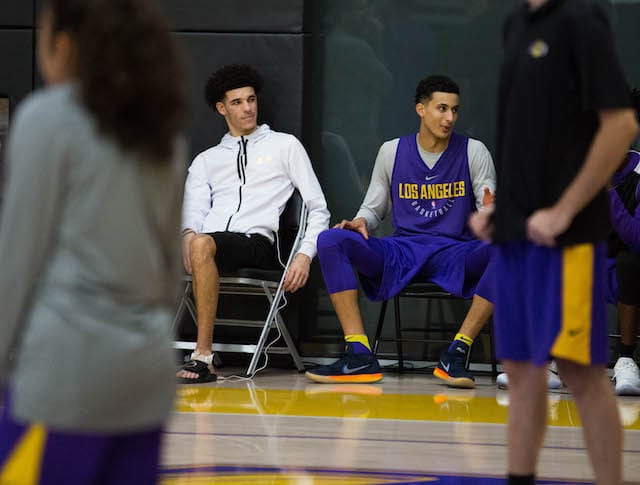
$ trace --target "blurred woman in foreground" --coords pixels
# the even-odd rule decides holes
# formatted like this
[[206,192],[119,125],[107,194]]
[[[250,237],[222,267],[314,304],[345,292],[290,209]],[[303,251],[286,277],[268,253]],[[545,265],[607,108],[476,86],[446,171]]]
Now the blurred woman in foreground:
[[4,407],[0,421],[0,483],[143,484],[156,482],[161,427],[171,408],[174,394],[174,368],[169,327],[179,271],[178,237],[184,162],[179,141],[186,115],[181,62],[164,19],[147,0],[43,0],[37,50],[39,67],[47,86],[24,101],[11,125],[7,153],[7,173],[0,227],[0,335],[0,390],[4,390]]

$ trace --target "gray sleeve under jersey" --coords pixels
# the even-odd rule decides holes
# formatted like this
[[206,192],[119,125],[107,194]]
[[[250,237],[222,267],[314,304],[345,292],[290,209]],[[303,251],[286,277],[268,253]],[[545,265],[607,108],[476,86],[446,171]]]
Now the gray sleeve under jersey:
[[363,202],[355,218],[365,218],[367,222],[367,226],[368,230],[372,231],[378,228],[381,222],[389,212],[391,207],[391,197],[390,192],[391,180],[395,158],[399,140],[398,138],[385,142],[380,148],[375,163],[370,183]]
[[486,146],[480,141],[475,139],[469,138],[468,149],[469,169],[477,210],[483,206],[484,189],[488,188],[492,195],[496,193],[496,174],[495,169],[491,155]]
[[[380,148],[375,163],[370,183],[363,202],[355,218],[365,218],[369,231],[376,230],[391,209],[391,196],[390,192],[391,180],[399,138],[385,142]],[[483,206],[484,189],[488,188],[493,195],[496,191],[496,174],[491,154],[487,148],[481,141],[470,138],[468,145],[468,155],[470,176],[477,209]]]

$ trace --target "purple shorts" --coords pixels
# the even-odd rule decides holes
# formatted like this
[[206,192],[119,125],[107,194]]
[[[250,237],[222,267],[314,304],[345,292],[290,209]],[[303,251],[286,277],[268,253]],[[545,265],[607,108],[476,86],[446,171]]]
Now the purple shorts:
[[584,365],[604,365],[608,363],[608,321],[606,308],[607,276],[606,243],[580,244],[556,248],[541,247],[527,242],[495,244],[492,256],[494,271],[492,281],[495,298],[494,318],[497,357],[502,360],[528,361],[541,366],[551,358],[566,359]]
[[157,483],[159,453],[161,429],[127,434],[89,434],[55,431],[49,429],[38,423],[18,423],[12,418],[10,409],[11,403],[10,393],[4,393],[4,408],[0,417],[0,483],[32,483],[40,485],[61,484],[87,485],[96,483],[113,485],[132,484],[150,485]]

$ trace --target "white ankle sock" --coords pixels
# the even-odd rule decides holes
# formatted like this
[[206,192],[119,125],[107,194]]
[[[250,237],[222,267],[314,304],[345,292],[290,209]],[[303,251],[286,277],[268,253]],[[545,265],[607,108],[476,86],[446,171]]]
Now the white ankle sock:
[[191,355],[190,359],[200,361],[207,364],[207,365],[211,365],[213,364],[213,360],[214,354],[206,355],[201,354],[194,351]]

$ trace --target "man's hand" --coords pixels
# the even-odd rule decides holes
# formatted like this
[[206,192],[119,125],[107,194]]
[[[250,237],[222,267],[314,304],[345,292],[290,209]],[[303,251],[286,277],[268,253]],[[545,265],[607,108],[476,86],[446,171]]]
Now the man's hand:
[[284,282],[283,287],[285,291],[293,293],[305,285],[308,279],[310,269],[311,259],[306,255],[302,253],[298,253],[294,258],[287,272]]
[[482,209],[475,212],[470,216],[468,223],[472,232],[478,239],[491,242],[494,228],[491,219],[494,209],[493,207],[487,209]]
[[350,221],[344,220],[334,226],[334,228],[338,228],[345,229],[360,233],[364,238],[368,240],[368,235],[367,224],[366,219],[362,218],[357,218]]
[[484,187],[483,197],[482,202],[482,206],[485,208],[489,208],[493,206],[495,202],[496,197],[495,193],[491,193],[490,189],[488,187]]
[[193,232],[189,232],[183,236],[182,241],[183,264],[185,269],[188,274],[191,274],[192,272],[190,257],[190,246],[192,241],[196,234]]
[[540,209],[534,212],[527,220],[526,224],[527,238],[531,241],[537,244],[552,247],[556,246],[556,237],[560,235],[566,231],[570,225],[572,218],[565,212],[555,207]]

